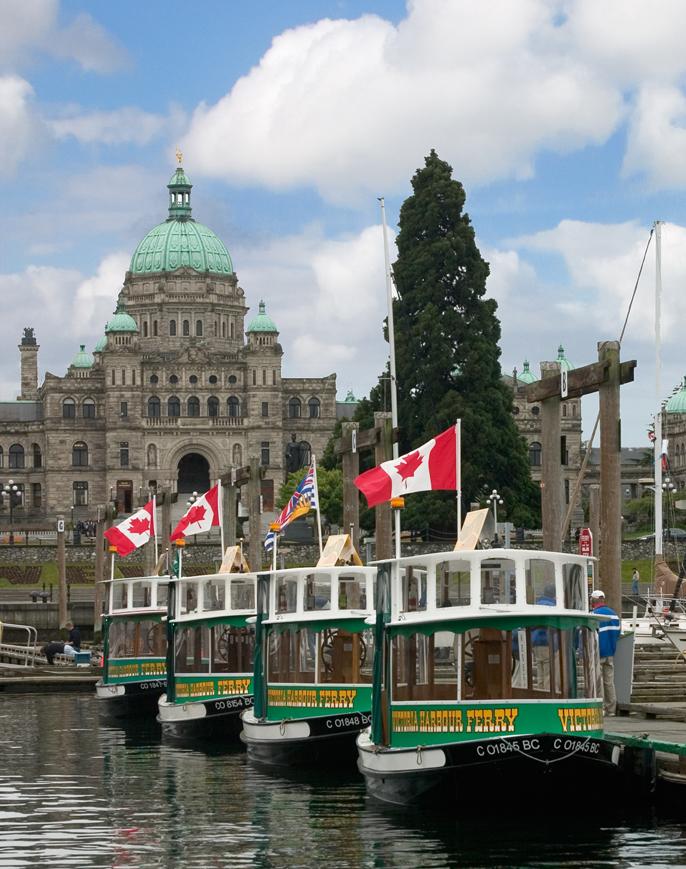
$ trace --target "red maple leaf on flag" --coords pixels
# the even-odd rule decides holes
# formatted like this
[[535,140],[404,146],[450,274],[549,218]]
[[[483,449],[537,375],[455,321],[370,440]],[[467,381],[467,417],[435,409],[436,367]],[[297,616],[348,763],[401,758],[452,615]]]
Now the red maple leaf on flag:
[[150,520],[146,518],[135,517],[128,523],[127,530],[128,530],[135,534],[144,534],[150,531]]
[[205,506],[201,505],[197,505],[190,508],[188,512],[180,521],[177,527],[177,532],[183,534],[189,526],[199,522],[204,518],[206,510]]
[[418,450],[405,456],[404,456],[398,464],[394,466],[396,470],[403,480],[413,476],[421,465],[423,460],[423,458]]

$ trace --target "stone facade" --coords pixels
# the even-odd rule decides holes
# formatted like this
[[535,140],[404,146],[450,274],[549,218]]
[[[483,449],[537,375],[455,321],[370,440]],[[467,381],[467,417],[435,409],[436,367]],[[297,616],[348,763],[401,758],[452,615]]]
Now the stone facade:
[[218,476],[257,457],[266,470],[263,485],[264,509],[269,511],[286,472],[287,445],[297,442],[302,460],[322,453],[336,422],[336,376],[290,378],[282,376],[283,354],[278,332],[263,303],[246,329],[248,307],[226,248],[210,230],[190,218],[190,182],[179,169],[168,186],[171,200],[169,219],[150,232],[138,247],[119,291],[117,309],[92,355],[81,349],[63,377],[48,373],[39,386],[37,372],[38,346],[32,329],[27,329],[20,345],[21,393],[18,401],[0,403],[0,464],[3,483],[11,477],[24,495],[14,517],[51,520],[59,512],[76,520],[93,517],[96,505],[115,501],[120,512],[130,512],[151,490],[165,485],[182,494],[206,489]]

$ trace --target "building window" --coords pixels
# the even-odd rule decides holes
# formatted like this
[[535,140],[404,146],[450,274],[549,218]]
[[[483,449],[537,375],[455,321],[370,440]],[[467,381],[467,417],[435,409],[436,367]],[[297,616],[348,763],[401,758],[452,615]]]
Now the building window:
[[257,370],[253,369],[252,374],[252,384],[255,385],[256,385],[257,380],[256,371]]
[[263,369],[262,372],[262,377],[263,385],[266,385],[267,379],[267,374],[266,369]]
[[136,385],[136,368],[132,369],[132,385]]
[[276,385],[277,381],[277,374],[276,370],[273,370],[272,373],[272,381],[273,385]]
[[219,400],[216,396],[212,396],[208,398],[208,417],[219,417]]
[[231,374],[228,378],[228,383],[233,385],[237,383],[237,379],[236,375]]
[[565,479],[564,481],[565,499],[565,503],[569,505],[570,497],[570,483],[569,479]]
[[73,504],[75,507],[88,506],[88,482],[84,481],[75,481],[73,484]]
[[300,398],[294,397],[289,400],[288,405],[288,418],[301,418],[301,403]]
[[73,444],[72,451],[72,466],[77,467],[84,467],[88,466],[88,448],[86,442],[77,442]]
[[182,329],[182,333],[184,337],[190,336],[190,323],[187,319],[183,321]]
[[169,383],[172,384],[177,384],[179,380],[178,376],[174,374],[172,374],[169,378]]
[[147,412],[148,418],[159,418],[161,415],[161,403],[159,398],[155,396],[148,399]]
[[320,418],[320,401],[315,397],[309,399],[308,403],[309,417],[312,418]]
[[567,417],[567,406],[566,404],[562,404],[562,415],[563,417]]
[[167,406],[167,413],[168,417],[180,417],[181,409],[180,398],[173,396],[168,399]]
[[96,407],[95,402],[91,399],[85,399],[82,404],[82,414],[83,418],[87,418],[91,419],[96,417]]
[[154,385],[158,384],[159,380],[159,379],[158,375],[154,374],[150,376],[150,384]]
[[189,378],[189,382],[193,385],[197,384],[198,383],[198,379],[197,375],[191,375]]
[[121,372],[121,383],[122,385],[126,385],[126,369],[122,367]]
[[227,404],[228,412],[228,416],[234,418],[238,418],[240,415],[240,401],[236,396],[232,396],[228,398]]
[[560,439],[560,460],[562,465],[569,465],[568,454],[566,440],[566,436],[562,435]]
[[199,398],[193,396],[188,399],[187,404],[187,413],[188,417],[200,417],[200,403]]
[[0,467],[4,467],[4,451],[2,447],[0,445]]
[[32,504],[34,508],[40,508],[42,504],[42,488],[40,483],[32,483]]
[[536,405],[532,407],[531,411],[532,415],[537,416],[540,414],[540,406]]
[[226,338],[226,324],[223,320],[222,325],[222,338]]
[[124,418],[129,416],[128,415],[128,404],[126,401],[122,401],[121,403],[120,401],[120,417]]
[[261,413],[262,417],[268,417],[269,415],[269,407],[268,402],[262,402],[261,405]]
[[71,419],[75,418],[76,414],[76,405],[74,400],[70,398],[66,398],[63,402],[62,409],[63,407],[63,419]]
[[208,382],[212,385],[216,385],[218,381],[218,379],[216,375],[210,375],[208,379]]
[[156,337],[158,336],[158,321],[154,319],[153,324],[153,336]]
[[148,337],[148,325],[147,321],[143,321],[143,337],[146,338]]
[[529,455],[530,465],[533,467],[541,467],[541,458],[542,450],[540,442],[532,442],[529,447]]
[[196,336],[201,337],[203,336],[203,324],[202,320],[197,320],[196,323]]
[[234,322],[235,321],[231,320],[230,325],[230,338],[234,340],[235,335],[234,326]]
[[9,469],[23,469],[25,466],[25,455],[23,446],[19,444],[12,444],[9,449]]
[[170,320],[169,325],[169,333],[170,337],[175,337],[177,334],[177,325],[175,320]]
[[35,443],[32,445],[33,459],[33,468],[42,468],[42,454],[40,446]]
[[270,445],[268,441],[266,442],[261,442],[261,464],[264,466],[269,466],[270,462]]
[[119,451],[120,467],[125,468],[129,466],[129,446],[128,442],[120,442],[119,447]]
[[572,404],[572,417],[576,417],[576,405],[574,404]]

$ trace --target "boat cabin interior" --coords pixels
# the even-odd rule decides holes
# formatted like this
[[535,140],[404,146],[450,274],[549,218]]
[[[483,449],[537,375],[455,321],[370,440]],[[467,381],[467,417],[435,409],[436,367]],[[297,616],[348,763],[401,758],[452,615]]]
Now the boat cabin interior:
[[108,638],[108,656],[113,659],[120,658],[164,657],[166,650],[166,631],[162,620],[167,611],[169,577],[151,576],[109,580],[108,613],[109,617]]

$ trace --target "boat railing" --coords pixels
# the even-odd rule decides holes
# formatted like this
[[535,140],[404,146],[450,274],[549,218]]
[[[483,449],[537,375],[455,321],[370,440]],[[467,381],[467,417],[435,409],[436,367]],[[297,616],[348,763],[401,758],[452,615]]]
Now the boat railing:
[[[34,667],[38,644],[37,635],[37,629],[31,626],[6,622],[0,622],[0,659],[5,666],[11,666]],[[22,635],[26,635],[26,642],[8,643],[6,634],[7,631],[17,632]]]
[[172,581],[176,587],[175,608],[175,618],[182,619],[186,618],[215,617],[220,615],[249,616],[254,615],[256,610],[256,595],[257,573],[225,573],[182,577]]

